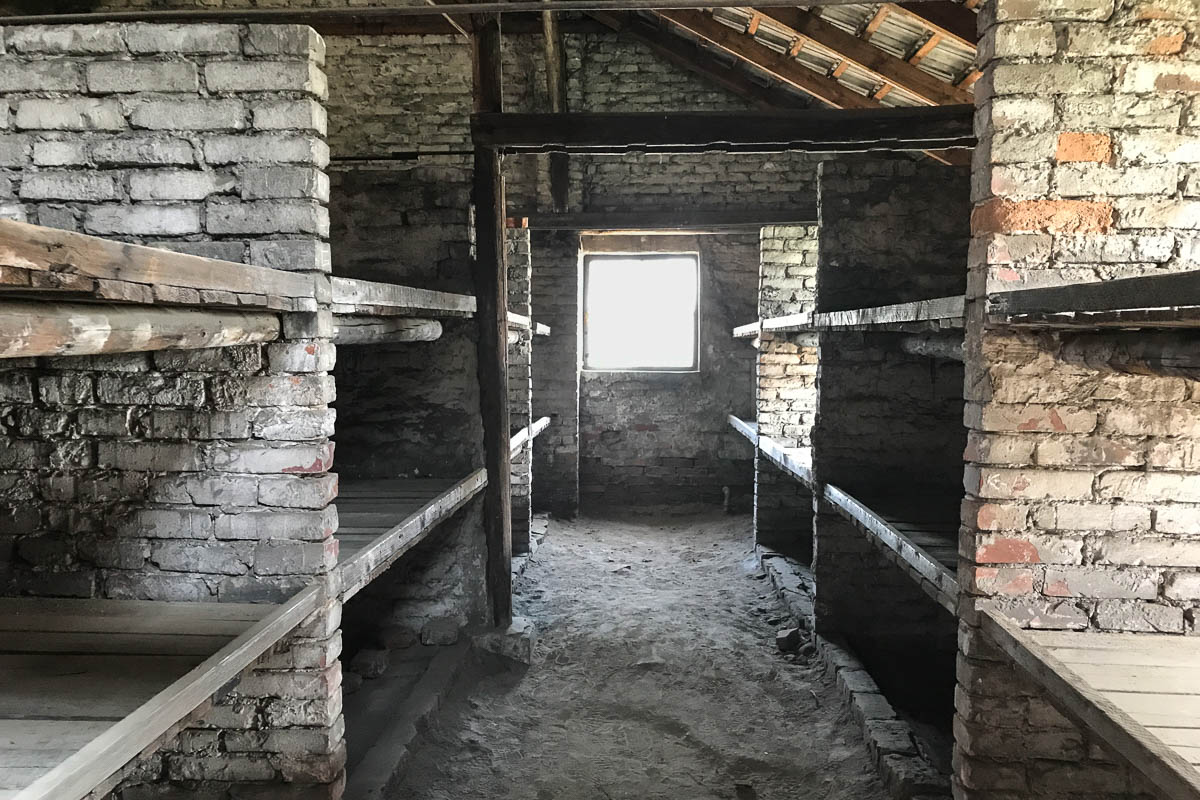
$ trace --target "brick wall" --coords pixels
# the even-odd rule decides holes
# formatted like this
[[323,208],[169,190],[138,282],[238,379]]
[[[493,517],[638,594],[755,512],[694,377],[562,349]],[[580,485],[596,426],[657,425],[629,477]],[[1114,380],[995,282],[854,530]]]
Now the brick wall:
[[1083,359],[1063,361],[1064,337],[1014,334],[983,324],[982,299],[986,291],[1090,281],[1198,267],[1200,202],[1195,199],[1200,155],[1193,123],[1200,83],[1196,46],[1200,12],[1189,0],[1030,3],[994,0],[981,16],[986,73],[978,85],[980,146],[976,156],[968,338],[967,424],[970,429],[960,578],[967,596],[961,615],[957,732],[957,792],[963,798],[990,798],[1002,794],[1042,799],[1080,790],[1095,798],[1130,797],[1144,786],[1135,772],[1049,706],[1048,698],[989,645],[975,626],[974,602],[990,598],[1025,626],[1189,634],[1193,629],[1200,560],[1195,550],[1196,465],[1191,458],[1197,391],[1195,381],[1149,375],[1118,375],[1079,365],[1089,353],[1105,347],[1103,337],[1083,346]]
[[[0,370],[1,506],[0,568],[5,593],[208,602],[278,602],[330,571],[336,557],[332,431],[333,359],[328,313],[285,315],[281,342],[220,349],[5,362]],[[310,29],[293,26],[108,26],[7,28],[0,64],[4,213],[30,222],[272,267],[318,273],[328,269],[325,165],[323,44]],[[236,784],[281,780],[312,787],[312,797],[337,796],[343,755],[340,728],[338,604],[333,602],[218,698],[215,708],[175,743],[143,762],[116,794],[143,797],[141,783],[219,793]]]
[[[760,335],[756,359],[755,403],[759,434],[776,440],[787,447],[811,447],[811,432],[816,404],[816,337],[812,334],[767,334]],[[761,230],[758,317],[764,319],[809,311],[815,308],[817,262],[819,243],[816,226],[770,226]],[[812,559],[812,493],[789,474],[784,472],[759,452],[755,453],[754,530],[757,544],[780,551],[806,564]]]
[[[700,264],[699,369],[695,372],[583,372],[580,389],[580,483],[583,509],[592,511],[628,507],[722,502],[724,486],[743,498],[751,493],[750,455],[741,436],[731,429],[725,417],[733,411],[747,412],[751,404],[752,356],[742,341],[731,338],[730,331],[737,323],[753,317],[758,266],[758,239],[755,235],[686,237],[698,251]],[[662,240],[675,237],[655,237],[654,249],[673,248]]]
[[[514,434],[532,423],[532,364],[533,330],[510,330],[510,342],[508,348],[508,392],[511,430]],[[527,552],[531,519],[532,462],[532,442],[528,442],[512,455],[512,536],[514,553]],[[531,287],[532,267],[530,255],[530,234],[529,230],[515,229],[507,232],[507,254],[509,310],[528,317],[531,312]]]
[[534,340],[532,354],[532,371],[537,377],[533,390],[533,417],[550,416],[550,425],[534,442],[533,458],[536,478],[532,495],[533,508],[572,517],[579,508],[579,496],[580,328],[579,234],[569,232],[533,231],[531,238],[532,284],[532,304],[537,320],[551,327],[551,335]]
[[[965,435],[961,424],[963,364],[911,355],[901,350],[902,333],[824,332],[818,334],[817,412],[812,434],[814,473],[819,483],[837,485],[876,510],[913,514],[908,519],[944,519],[952,523],[961,494],[958,481]],[[864,307],[963,293],[969,212],[967,171],[907,158],[862,157],[822,165],[816,307],[819,311]],[[881,555],[865,535],[822,500],[814,517],[817,630],[845,637],[862,655],[869,668],[899,706],[936,708],[938,689],[942,690],[942,725],[949,723],[955,626],[952,617],[924,593],[910,577]]]

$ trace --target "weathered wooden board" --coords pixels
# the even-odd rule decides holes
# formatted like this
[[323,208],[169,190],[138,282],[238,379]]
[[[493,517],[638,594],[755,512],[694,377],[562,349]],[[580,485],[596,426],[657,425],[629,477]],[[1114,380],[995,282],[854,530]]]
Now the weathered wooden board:
[[727,417],[729,423],[736,431],[744,436],[753,444],[757,445],[759,440],[756,423],[746,422],[732,414]]
[[201,257],[162,249],[113,241],[78,233],[0,219],[0,279],[0,293],[57,291],[86,295],[94,299],[147,303],[210,304],[258,306],[283,310],[316,310],[317,280],[310,275]]
[[813,478],[811,468],[811,448],[786,448],[782,444],[771,438],[759,435],[757,441],[760,452],[783,470],[798,480],[811,488],[813,484]]
[[0,358],[140,352],[173,349],[198,349],[277,340],[281,334],[279,315],[263,311],[208,310],[9,300],[0,299]]
[[[1188,637],[1165,634],[1114,634],[1095,632],[1057,632],[1024,630],[997,609],[985,607],[980,617],[984,632],[1038,683],[1045,687],[1052,702],[1065,714],[1095,734],[1124,757],[1164,794],[1174,800],[1192,800],[1200,795],[1200,772],[1195,765],[1198,753],[1196,734],[1200,729],[1200,660],[1196,659],[1198,643]],[[1171,654],[1191,661],[1185,665],[1159,665]],[[1144,658],[1150,662],[1146,667],[1133,663]],[[1121,663],[1106,663],[1121,653]],[[1091,663],[1092,653],[1105,663]],[[1170,729],[1169,740],[1159,734]]]
[[374,317],[339,314],[334,317],[335,328],[334,343],[338,345],[375,344],[383,344],[401,342],[425,342],[439,339],[443,331],[442,325],[438,320],[418,319],[403,317]]
[[449,316],[468,317],[474,314],[477,302],[473,296],[449,293],[394,284],[338,277],[333,277],[332,282],[332,309],[335,314],[388,316]]
[[[402,479],[391,481],[374,480],[357,489],[353,481],[343,481],[338,503],[340,517],[348,514],[352,520],[358,518],[354,509],[357,504],[368,502],[372,510],[361,515],[372,521],[386,519],[391,525],[366,542],[362,541],[362,533],[345,533],[348,546],[340,547],[338,568],[341,573],[344,600],[351,598],[404,554],[425,539],[434,528],[464,505],[487,484],[486,472],[481,469],[446,488],[443,481],[438,491],[430,491],[437,485],[428,479],[419,487],[405,486],[411,482]],[[414,499],[411,494],[396,501],[393,513],[379,512],[380,494],[387,492],[389,484],[398,493],[417,489],[429,492],[424,501],[414,511],[411,504]],[[339,542],[344,534],[339,530]]]

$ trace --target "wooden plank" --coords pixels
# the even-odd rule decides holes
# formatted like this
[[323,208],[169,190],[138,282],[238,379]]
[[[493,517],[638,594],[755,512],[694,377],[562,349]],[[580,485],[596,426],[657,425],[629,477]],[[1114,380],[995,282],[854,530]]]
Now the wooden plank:
[[1200,689],[1200,662],[1189,665],[1125,665],[1077,663],[1070,664],[1071,669],[1099,691],[1120,693],[1125,692],[1155,695],[1195,695]]
[[189,632],[163,633],[59,632],[25,631],[19,636],[5,636],[1,646],[5,652],[14,653],[107,654],[127,655],[208,656],[236,637],[231,635],[197,634]]
[[811,468],[811,448],[788,448],[772,438],[758,435],[758,446],[761,453],[787,473],[811,488],[813,484],[813,478]]
[[527,442],[531,441],[549,425],[550,421],[550,417],[541,417],[530,425],[520,430],[510,438],[510,451],[516,453]]
[[531,319],[527,316],[522,315],[508,310],[506,320],[507,328],[521,330],[531,330]]
[[1198,663],[1195,655],[1187,651],[1175,652],[1155,652],[1139,650],[1120,650],[1122,649],[1054,647],[1050,648],[1056,657],[1070,665],[1095,665],[1099,664],[1137,666],[1184,667]]
[[[1093,732],[1124,757],[1166,796],[1175,800],[1194,800],[1200,793],[1200,772],[1156,737],[1141,723],[1103,694],[1092,687],[1070,667],[1057,658],[1029,632],[1022,629],[996,609],[984,607],[980,616],[983,632],[1038,683],[1047,689],[1050,699],[1062,712]],[[1090,634],[1079,634],[1079,638],[1090,638]]]
[[[21,795],[21,800],[81,800],[95,787],[129,762],[241,672],[321,606],[324,597],[322,585],[312,585],[284,603],[274,607],[273,611],[219,651],[179,678],[56,767],[27,787]],[[162,657],[149,658],[143,674],[150,674],[166,665]],[[102,701],[100,690],[93,685],[88,693],[97,703]],[[123,673],[139,673],[140,669],[125,667]],[[61,656],[46,656],[51,661],[61,660]],[[0,717],[12,717],[0,712]]]
[[540,323],[535,323],[534,330],[534,335],[541,336],[548,336],[551,334],[551,330],[550,326]]
[[989,325],[1039,329],[1087,330],[1092,329],[1155,329],[1174,330],[1200,327],[1200,306],[1176,306],[1154,309],[1141,309],[1102,311],[1077,311],[1004,315],[1000,314],[989,314],[988,321]]
[[[331,28],[336,25],[385,24],[396,20],[415,17],[439,16],[444,12],[436,7],[417,5],[401,5],[375,8],[364,7],[311,9],[277,8],[154,9],[56,14],[15,15],[4,19],[8,25],[62,24],[94,24],[106,22],[203,22],[286,23],[310,25],[322,31],[357,31],[357,28]],[[661,8],[710,8],[712,0],[554,0],[553,7],[560,12],[647,10]],[[540,13],[545,7],[544,0],[480,1],[455,4],[455,14],[491,14]],[[862,0],[824,0],[823,5],[829,6],[858,4]],[[796,0],[767,0],[756,5],[767,7],[786,5]]]
[[834,485],[825,485],[824,497],[829,502],[860,529],[893,552],[938,591],[931,592],[931,596],[952,614],[957,614],[958,585],[955,574],[957,567],[956,533],[948,538],[954,557],[953,567],[941,562],[904,532],[896,527],[888,520],[845,491]]
[[557,150],[588,153],[659,152],[774,152],[778,151],[855,152],[866,150],[926,150],[932,148],[972,147],[975,139],[971,130],[973,106],[942,106],[934,107],[754,112],[535,113],[477,113],[472,116],[472,134],[476,144],[512,152],[551,152]]
[[1016,315],[1123,311],[1139,309],[1168,309],[1186,306],[1200,306],[1200,270],[1114,280],[1073,284],[1064,286],[1028,289],[993,294],[988,297],[987,309],[990,317],[996,321]]
[[343,600],[350,599],[403,555],[423,540],[434,527],[456,512],[484,487],[488,479],[485,471],[481,468],[433,498],[366,545],[354,551],[350,557],[340,560],[338,566],[343,586]]
[[759,336],[761,331],[761,322],[755,322],[735,327],[733,330],[733,338],[753,338]]
[[668,210],[637,212],[589,212],[549,214],[530,212],[522,216],[531,230],[561,230],[609,233],[617,231],[686,231],[692,233],[724,233],[742,231],[758,232],[763,227],[777,225],[815,225],[817,221],[816,204],[786,209],[757,209],[747,208],[716,212],[697,210]]
[[753,444],[757,445],[758,441],[757,424],[744,421],[732,414],[727,417],[728,422],[735,430],[746,438]]
[[1146,653],[1184,653],[1200,659],[1200,640],[1191,637],[1153,634],[1095,632],[1076,632],[1040,631],[1034,635],[1041,646],[1052,648],[1102,649]]
[[810,330],[813,317],[812,312],[802,312],[788,315],[780,317],[761,320],[761,333],[773,333]]
[[[874,307],[812,314],[811,330],[847,330],[889,327],[909,323],[933,323],[941,327],[962,327],[965,313],[965,298],[960,295]],[[763,321],[765,330],[769,321]]]
[[0,694],[0,719],[108,719],[114,722],[128,715],[155,696],[162,688],[189,672],[203,660],[203,656],[131,656],[116,654],[76,655],[25,653],[2,653],[0,657],[0,670],[6,678]]
[[395,284],[337,277],[332,279],[332,301],[334,314],[375,314],[451,316],[468,317],[476,311],[476,300],[473,296],[423,289]]
[[[487,549],[485,573],[492,620],[497,628],[508,628],[512,615],[512,540],[510,420],[508,397],[508,353],[505,317],[508,298],[505,230],[506,208],[499,150],[475,143],[472,195],[475,212],[475,255],[473,271],[478,311],[479,336],[477,344],[479,368],[480,412],[482,417],[487,483],[484,493],[484,532]],[[472,37],[473,99],[475,115],[484,113],[503,115],[502,58],[499,16],[481,21]]]
[[439,339],[443,331],[442,324],[436,320],[407,318],[403,317],[369,317],[338,314],[334,318],[335,330],[333,342],[338,345],[381,344],[404,342],[425,342]]
[[777,8],[768,10],[761,9],[756,12],[775,22],[794,34],[806,37],[851,63],[887,82],[900,87],[933,105],[972,104],[974,95],[912,65],[825,21],[815,14],[795,8]]
[[0,299],[0,358],[140,352],[173,349],[199,349],[277,340],[280,334],[280,320],[277,314],[263,311],[215,311],[175,308],[155,308],[77,303],[51,303]]
[[139,245],[111,241],[78,233],[0,219],[0,265],[29,270],[154,286],[158,285],[250,295],[274,295],[282,297],[312,299],[318,296],[313,276],[208,258]]

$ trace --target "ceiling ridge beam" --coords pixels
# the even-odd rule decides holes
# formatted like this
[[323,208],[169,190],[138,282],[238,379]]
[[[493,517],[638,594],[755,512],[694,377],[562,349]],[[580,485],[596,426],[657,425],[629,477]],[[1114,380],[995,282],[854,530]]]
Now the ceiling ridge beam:
[[920,69],[914,64],[892,55],[810,13],[794,8],[773,8],[769,9],[755,9],[754,13],[774,22],[796,35],[806,37],[824,49],[868,72],[879,79],[934,105],[969,104],[973,102],[972,94]]

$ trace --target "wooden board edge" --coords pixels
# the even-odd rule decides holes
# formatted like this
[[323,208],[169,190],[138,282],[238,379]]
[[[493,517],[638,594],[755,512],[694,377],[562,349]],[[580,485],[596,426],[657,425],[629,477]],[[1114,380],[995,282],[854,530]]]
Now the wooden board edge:
[[324,585],[314,583],[291,598],[231,642],[90,742],[74,754],[21,791],[13,800],[82,800],[98,785],[141,753],[180,720],[189,714],[242,672],[271,647],[285,637],[319,607],[324,594]]

